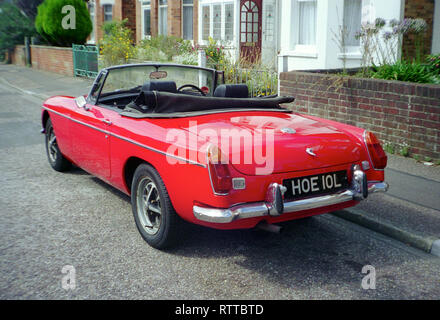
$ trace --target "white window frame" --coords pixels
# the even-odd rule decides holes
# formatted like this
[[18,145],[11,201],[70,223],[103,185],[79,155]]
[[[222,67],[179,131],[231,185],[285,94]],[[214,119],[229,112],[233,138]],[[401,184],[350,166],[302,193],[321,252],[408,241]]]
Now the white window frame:
[[[221,5],[221,39],[213,39],[215,40],[219,40],[229,46],[236,43],[238,31],[237,30],[237,9],[236,2],[240,1],[228,0],[221,1],[217,0],[199,0],[199,43],[203,45],[207,45],[208,41],[203,39],[203,6],[210,6],[210,26],[209,37],[213,38],[214,32],[214,5]],[[226,12],[226,8],[225,8],[228,3],[234,5],[233,16],[233,20],[232,18],[234,24],[233,29],[233,39],[229,41],[225,41],[225,34]]]
[[[142,1],[141,4],[141,27],[142,29],[141,34],[141,38],[144,39],[151,39],[151,19],[152,15],[151,8],[151,1]],[[150,35],[146,35],[145,32],[145,10],[149,10],[150,12]]]
[[[182,7],[181,18],[182,16],[181,22],[182,38],[186,40],[194,41],[194,0],[193,0],[191,4],[186,4],[182,1]],[[185,39],[184,36],[184,26],[185,22],[184,20],[184,16],[183,11],[184,13],[184,7],[192,7],[193,11],[192,10],[193,16],[193,18],[191,23],[192,25],[192,39]]]
[[[293,54],[298,56],[313,57],[317,56],[317,45],[319,41],[318,36],[318,9],[320,1],[314,0],[292,0],[292,5],[291,9],[293,21],[291,28],[291,49],[294,53]],[[315,2],[316,7],[315,30],[315,45],[307,45],[299,44],[300,24],[300,18],[299,3],[302,2]]]
[[[168,0],[167,1],[165,5],[164,4],[160,4],[160,0],[158,0],[158,35],[163,35],[167,36],[168,34],[168,9],[169,5],[168,4]],[[167,14],[166,30],[166,34],[162,34],[160,31],[161,28],[160,27],[162,21],[160,12],[162,8],[166,8]],[[172,1],[174,0],[169,0]]]

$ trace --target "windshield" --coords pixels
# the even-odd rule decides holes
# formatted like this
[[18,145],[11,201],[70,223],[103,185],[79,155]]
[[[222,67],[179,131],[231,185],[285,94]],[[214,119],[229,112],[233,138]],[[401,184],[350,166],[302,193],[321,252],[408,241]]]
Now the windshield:
[[175,81],[177,88],[186,85],[192,85],[201,88],[207,88],[208,95],[212,95],[215,89],[216,81],[216,74],[214,70],[208,70],[184,66],[165,65],[161,66],[153,65],[135,65],[108,69],[108,74],[101,92],[101,97],[105,97],[116,93],[134,91],[139,91],[145,83],[152,81]]

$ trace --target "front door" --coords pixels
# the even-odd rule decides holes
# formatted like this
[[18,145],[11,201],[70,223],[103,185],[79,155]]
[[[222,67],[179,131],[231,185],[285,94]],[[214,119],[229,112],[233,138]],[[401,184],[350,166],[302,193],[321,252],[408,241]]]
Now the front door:
[[262,32],[262,0],[241,0],[240,5],[240,54],[241,58],[249,62],[259,62],[261,58],[261,46],[262,42],[261,38]]

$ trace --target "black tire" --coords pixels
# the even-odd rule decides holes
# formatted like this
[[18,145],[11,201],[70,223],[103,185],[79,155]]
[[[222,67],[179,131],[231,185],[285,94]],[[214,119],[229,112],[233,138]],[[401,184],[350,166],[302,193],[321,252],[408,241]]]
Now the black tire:
[[182,221],[174,209],[163,181],[157,171],[152,167],[146,164],[141,164],[136,170],[133,178],[131,190],[131,201],[134,218],[137,227],[144,240],[151,246],[157,249],[164,249],[173,247],[176,243],[181,229]]
[[71,168],[71,164],[62,154],[57,144],[56,137],[52,124],[50,119],[48,119],[46,125],[45,132],[46,130],[45,139],[46,151],[49,163],[53,169],[59,172],[65,172]]

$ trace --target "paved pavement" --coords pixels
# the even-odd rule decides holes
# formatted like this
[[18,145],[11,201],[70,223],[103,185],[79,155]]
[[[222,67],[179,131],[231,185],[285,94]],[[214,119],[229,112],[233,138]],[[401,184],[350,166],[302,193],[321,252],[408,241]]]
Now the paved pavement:
[[[133,219],[128,197],[79,169],[63,174],[54,172],[47,163],[42,136],[39,134],[41,97],[58,93],[80,95],[91,83],[10,66],[0,66],[0,246],[0,299],[82,299],[86,298],[111,299],[345,299],[440,299],[440,259],[370,230],[331,215],[325,215],[306,220],[286,223],[284,232],[279,236],[251,230],[223,232],[195,226],[188,226],[187,238],[182,239],[181,246],[169,252],[157,251],[146,245],[137,232]],[[359,208],[388,221],[412,220],[411,212],[420,218],[431,217],[429,233],[437,234],[436,201],[428,203],[433,209],[424,207],[425,201],[415,196],[403,201],[391,193],[369,199]],[[438,168],[426,168],[397,158],[390,161],[392,170],[404,169],[406,173],[426,178],[420,185],[418,178],[410,176],[419,191],[432,189],[438,182]],[[367,265],[374,266],[377,273],[376,290],[361,289],[362,268]],[[64,265],[72,265],[76,271],[76,290],[64,290],[61,285]],[[405,181],[406,175],[390,171],[387,180]],[[403,161],[408,167],[393,168],[393,162]],[[419,224],[417,232],[425,233],[422,219]],[[35,79],[28,87],[24,86],[29,79]],[[408,222],[408,228],[414,228],[412,223]]]

